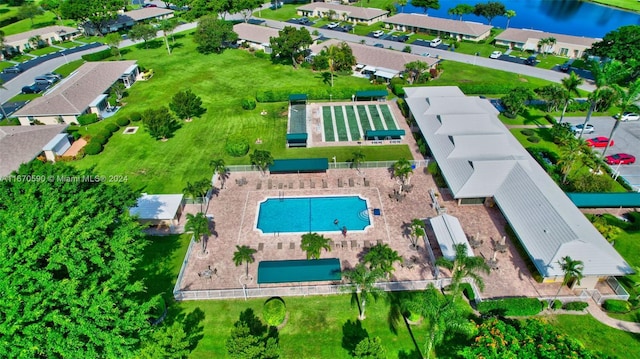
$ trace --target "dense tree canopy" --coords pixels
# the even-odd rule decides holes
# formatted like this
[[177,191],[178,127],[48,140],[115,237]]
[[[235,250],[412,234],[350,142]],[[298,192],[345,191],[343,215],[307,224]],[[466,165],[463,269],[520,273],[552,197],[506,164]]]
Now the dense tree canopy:
[[172,100],[169,105],[170,109],[175,112],[177,116],[181,119],[189,120],[193,117],[198,117],[202,115],[206,110],[202,106],[202,101],[200,97],[196,95],[189,89],[180,91],[173,96]]
[[60,10],[62,17],[78,21],[79,22],[91,21],[99,33],[106,23],[117,18],[117,12],[122,9],[124,3],[120,0],[66,0],[60,4]]
[[487,20],[489,25],[491,25],[493,19],[498,16],[503,16],[507,11],[505,6],[503,3],[495,1],[491,1],[486,3],[479,3],[475,5],[474,12],[475,15],[485,17]]
[[287,26],[280,30],[278,37],[271,37],[270,42],[273,51],[271,55],[273,60],[283,60],[290,59],[294,68],[302,61],[306,50],[313,42],[310,34],[306,28],[297,29],[291,26]]
[[628,67],[630,71],[628,80],[632,81],[640,77],[640,25],[629,25],[621,27],[606,34],[601,41],[594,43],[592,47],[588,50],[588,54],[602,57],[615,59],[624,63]]
[[416,7],[422,8],[425,14],[427,13],[429,9],[439,10],[440,6],[439,0],[411,0],[411,4]]
[[137,195],[126,186],[102,183],[103,178],[59,164],[53,165],[36,161],[31,164],[22,166],[15,176],[0,182],[0,273],[0,358],[63,358],[132,357],[151,333],[150,316],[153,304],[142,299],[143,283],[132,278],[132,273],[141,256],[145,241],[140,227],[128,213],[127,208],[135,204]]
[[150,135],[156,139],[166,139],[172,135],[179,127],[179,124],[170,112],[168,108],[163,106],[156,109],[147,109],[142,115],[142,121],[144,124],[147,131]]
[[198,45],[198,51],[206,54],[211,53],[219,53],[228,46],[228,44],[237,40],[238,36],[233,30],[233,26],[232,23],[222,20],[212,16],[206,16],[199,19],[196,31],[194,35],[194,40]]

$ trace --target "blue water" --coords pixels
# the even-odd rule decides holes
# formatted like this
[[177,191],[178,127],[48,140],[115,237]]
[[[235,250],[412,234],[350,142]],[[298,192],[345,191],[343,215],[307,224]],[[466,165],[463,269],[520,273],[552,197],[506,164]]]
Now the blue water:
[[[555,33],[579,36],[602,38],[606,33],[624,25],[640,25],[640,14],[616,9],[578,0],[510,0],[501,2],[505,5],[507,10],[514,10],[517,14],[511,19],[508,27],[540,30]],[[447,14],[448,10],[459,4],[468,4],[472,5],[489,0],[440,0],[440,10],[429,9],[428,15],[442,18],[457,19]],[[505,28],[507,21],[506,16],[493,18],[492,26],[496,27]],[[486,19],[470,14],[463,17],[465,21],[488,23]],[[424,14],[423,10],[409,4],[403,8],[405,13],[415,13]]]
[[[348,231],[362,230],[371,223],[366,201],[357,196],[337,196],[335,197],[312,197],[272,198],[260,203],[257,226],[264,234],[273,233],[287,233],[294,232],[298,233],[315,232],[341,232],[342,228],[346,227]],[[338,224],[334,223],[337,219]]]

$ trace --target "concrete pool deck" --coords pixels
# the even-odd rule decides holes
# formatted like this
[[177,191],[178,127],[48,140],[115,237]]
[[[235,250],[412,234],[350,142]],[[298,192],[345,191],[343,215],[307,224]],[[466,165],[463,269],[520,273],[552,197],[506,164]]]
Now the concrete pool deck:
[[[370,208],[381,208],[381,216],[372,216],[374,226],[361,233],[348,233],[345,238],[339,233],[323,234],[333,242],[330,252],[322,252],[321,258],[339,258],[343,270],[352,267],[362,259],[366,244],[375,244],[378,240],[387,244],[409,262],[415,261],[414,265],[397,265],[390,281],[413,281],[434,279],[432,266],[423,243],[417,251],[410,249],[405,225],[415,218],[427,218],[436,216],[428,193],[429,189],[434,189],[439,195],[441,205],[445,206],[448,213],[458,218],[467,235],[480,236],[484,243],[474,252],[488,259],[493,256],[494,241],[505,235],[505,219],[497,208],[478,205],[459,206],[450,196],[446,190],[438,190],[431,175],[426,173],[426,168],[418,168],[410,179],[414,189],[400,203],[389,196],[399,185],[386,168],[367,168],[360,173],[355,170],[330,170],[325,173],[262,175],[258,172],[235,172],[231,174],[226,186],[209,204],[208,213],[215,217],[214,235],[208,240],[207,253],[203,255],[199,244],[194,246],[179,287],[183,290],[197,290],[242,288],[239,281],[245,272],[245,264],[236,267],[232,259],[237,246],[246,245],[258,250],[254,257],[256,262],[249,264],[249,274],[255,279],[247,284],[247,288],[256,288],[258,262],[266,260],[306,259],[305,253],[300,249],[300,235],[262,235],[254,229],[256,217],[257,203],[268,197],[289,196],[361,195],[369,200]],[[481,297],[542,296],[554,296],[560,284],[544,284],[535,282],[513,243],[507,239],[507,250],[503,253],[497,253],[498,268],[485,275],[485,289]],[[260,285],[261,288],[331,284],[329,282]],[[216,273],[210,277],[198,276],[210,267]],[[438,257],[438,247],[432,235],[428,237]],[[195,213],[200,207],[190,204],[185,211]],[[561,290],[561,295],[572,295],[571,291],[566,287]],[[604,286],[599,286],[603,294],[608,292]],[[365,178],[370,184],[365,187]],[[340,180],[342,187],[337,186]]]

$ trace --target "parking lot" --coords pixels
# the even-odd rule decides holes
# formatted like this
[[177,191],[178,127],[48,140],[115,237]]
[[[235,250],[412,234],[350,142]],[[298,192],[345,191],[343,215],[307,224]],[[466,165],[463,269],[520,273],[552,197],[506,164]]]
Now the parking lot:
[[[639,158],[634,165],[611,165],[615,174],[616,170],[636,191],[640,191],[640,148],[637,143],[640,143],[640,121],[631,121],[627,122],[621,122],[614,136],[614,145],[609,148],[607,155],[619,153],[627,153]],[[582,137],[586,139],[601,136],[609,136],[615,121],[611,116],[602,116],[600,117],[592,117],[589,123],[593,125],[595,130],[592,134],[586,134]],[[582,124],[584,121],[584,117],[570,117],[565,120],[573,125]],[[603,153],[604,148],[598,148],[593,150]]]

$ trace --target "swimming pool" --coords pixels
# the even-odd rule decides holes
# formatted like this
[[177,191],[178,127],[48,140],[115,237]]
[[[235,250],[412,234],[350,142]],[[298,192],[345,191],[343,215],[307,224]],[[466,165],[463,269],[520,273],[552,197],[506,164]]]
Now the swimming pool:
[[341,232],[342,228],[346,227],[347,231],[362,231],[371,224],[368,207],[367,200],[357,196],[332,196],[330,197],[295,197],[269,198],[259,204],[256,225],[256,229],[262,231],[263,234],[284,233],[331,232]]

